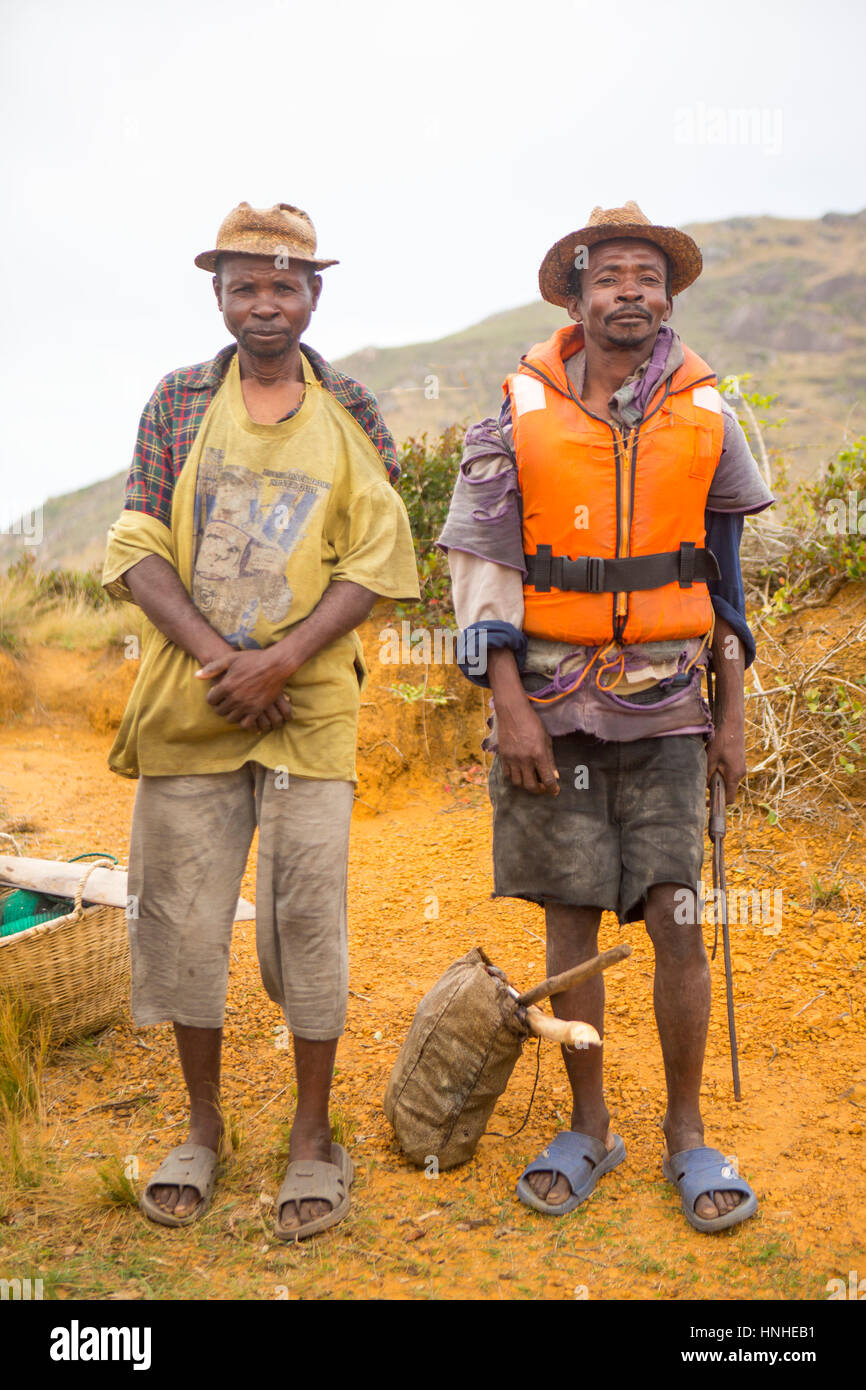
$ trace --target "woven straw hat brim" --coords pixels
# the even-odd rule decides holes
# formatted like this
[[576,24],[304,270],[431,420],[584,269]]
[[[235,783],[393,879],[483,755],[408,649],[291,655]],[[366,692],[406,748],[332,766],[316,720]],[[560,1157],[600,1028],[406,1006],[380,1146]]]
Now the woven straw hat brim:
[[671,264],[672,295],[678,294],[697,279],[702,269],[702,254],[692,238],[677,228],[634,223],[599,225],[582,228],[560,239],[546,254],[539,270],[539,287],[543,299],[564,308],[569,291],[568,286],[574,266],[576,249],[581,246],[589,247],[604,241],[632,238],[651,242],[665,252]]
[[271,247],[253,251],[248,249],[225,247],[204,252],[195,257],[194,263],[197,267],[213,272],[216,268],[216,260],[219,255],[235,255],[239,254],[255,256],[277,257],[288,253],[290,259],[302,261],[309,263],[318,271],[340,263],[339,260],[313,258],[295,251],[283,244],[275,248]]

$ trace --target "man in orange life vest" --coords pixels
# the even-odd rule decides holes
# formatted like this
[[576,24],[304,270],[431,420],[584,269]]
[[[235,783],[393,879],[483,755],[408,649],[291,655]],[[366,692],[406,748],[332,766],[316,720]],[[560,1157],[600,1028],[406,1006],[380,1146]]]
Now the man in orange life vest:
[[[703,261],[693,238],[674,228],[654,226],[633,202],[614,210],[595,209],[587,226],[555,243],[542,262],[538,280],[543,298],[566,309],[572,323],[529,351],[505,384],[501,415],[471,427],[441,544],[448,552],[466,675],[492,690],[490,797],[494,809],[494,895],[522,898],[545,907],[548,973],[559,973],[594,955],[602,910],[616,911],[621,923],[644,920],[655,951],[654,1003],[667,1085],[663,1171],[678,1190],[686,1218],[700,1231],[715,1231],[747,1219],[757,1208],[756,1196],[719,1151],[705,1146],[699,1099],[710,1006],[710,979],[695,891],[701,881],[708,778],[721,771],[730,803],[745,772],[743,676],[756,651],[746,617],[738,554],[744,514],[761,511],[773,502],[713,372],[669,327],[673,297],[699,276]],[[625,1159],[624,1140],[612,1133],[604,1096],[602,1048],[563,1052],[573,1096],[571,1122],[525,1170],[517,1186],[521,1201],[548,1214],[567,1214],[588,1197],[598,1178]],[[603,1032],[604,984],[599,976],[553,999],[558,1016],[586,1020]],[[700,684],[709,657],[716,679],[715,725]]]

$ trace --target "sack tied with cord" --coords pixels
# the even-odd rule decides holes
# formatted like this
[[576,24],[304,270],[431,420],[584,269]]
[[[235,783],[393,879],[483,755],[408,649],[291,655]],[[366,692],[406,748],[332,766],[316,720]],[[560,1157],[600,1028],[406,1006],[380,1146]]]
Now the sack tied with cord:
[[599,1037],[592,1025],[550,1017],[535,1006],[538,1001],[568,989],[630,955],[632,947],[623,943],[520,994],[478,946],[453,963],[421,1001],[388,1081],[383,1106],[404,1155],[420,1168],[435,1159],[440,1170],[457,1166],[471,1158],[516,1064],[526,1039],[532,1035],[572,1046],[600,1045]]

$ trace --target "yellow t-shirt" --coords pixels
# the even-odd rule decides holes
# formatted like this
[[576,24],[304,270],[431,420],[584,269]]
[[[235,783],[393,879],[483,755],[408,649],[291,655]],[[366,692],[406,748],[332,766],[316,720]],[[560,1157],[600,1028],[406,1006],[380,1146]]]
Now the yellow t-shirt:
[[[377,449],[348,411],[319,382],[303,357],[306,390],[300,408],[287,420],[273,425],[255,423],[246,411],[236,355],[209,407],[174,489],[170,528],[144,513],[126,510],[110,530],[102,583],[117,598],[131,599],[122,574],[147,554],[158,553],[173,565],[203,616],[236,648],[267,648],[309,615],[333,580],[350,580],[386,598],[411,599],[419,594],[411,532],[404,504],[391,485]],[[360,640],[354,631],[339,638],[305,662],[286,686],[294,716],[280,728],[265,734],[229,723],[206,702],[211,683],[194,677],[198,663],[145,619],[140,669],[109,758],[111,769],[127,777],[232,771],[250,759],[307,778],[356,780],[355,751],[361,685],[366,674]]]

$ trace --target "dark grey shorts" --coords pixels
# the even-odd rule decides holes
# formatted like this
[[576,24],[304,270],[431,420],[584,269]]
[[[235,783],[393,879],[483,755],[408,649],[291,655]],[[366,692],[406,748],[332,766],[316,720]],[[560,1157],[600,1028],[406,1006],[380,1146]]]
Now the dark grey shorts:
[[670,882],[694,888],[701,878],[706,828],[706,748],[703,735],[676,735],[625,742],[602,742],[591,735],[576,733],[553,738],[554,757],[560,774],[560,795],[533,795],[504,779],[498,755],[490,769],[489,788],[494,816],[494,895],[595,907],[616,912],[621,923],[643,919],[646,895],[651,884]]

